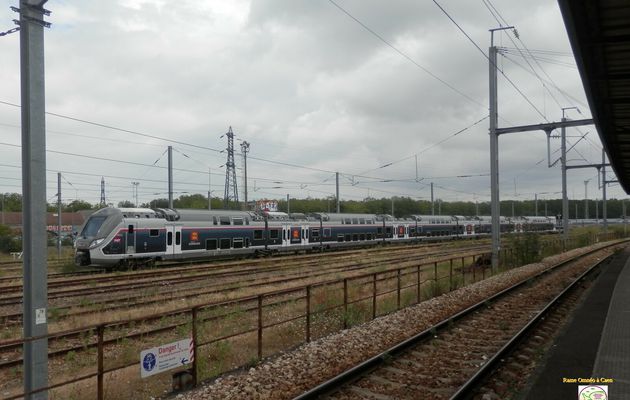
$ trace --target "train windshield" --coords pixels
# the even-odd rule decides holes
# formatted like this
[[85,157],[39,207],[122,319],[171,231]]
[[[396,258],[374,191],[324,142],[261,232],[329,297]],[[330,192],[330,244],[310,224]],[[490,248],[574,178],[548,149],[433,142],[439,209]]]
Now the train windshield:
[[95,237],[98,232],[101,226],[107,217],[105,216],[97,216],[89,218],[80,236],[87,237]]

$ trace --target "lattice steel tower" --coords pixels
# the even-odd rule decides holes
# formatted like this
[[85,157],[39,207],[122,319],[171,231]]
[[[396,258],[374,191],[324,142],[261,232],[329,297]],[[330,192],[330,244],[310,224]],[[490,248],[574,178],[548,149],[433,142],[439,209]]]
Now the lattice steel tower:
[[224,207],[227,208],[230,200],[238,203],[238,192],[235,167],[234,154],[234,135],[231,126],[226,134],[228,141],[227,153],[226,170],[225,187],[224,200]]
[[105,184],[104,177],[102,177],[101,182],[101,187],[100,202],[100,206],[105,207],[106,205],[105,188]]

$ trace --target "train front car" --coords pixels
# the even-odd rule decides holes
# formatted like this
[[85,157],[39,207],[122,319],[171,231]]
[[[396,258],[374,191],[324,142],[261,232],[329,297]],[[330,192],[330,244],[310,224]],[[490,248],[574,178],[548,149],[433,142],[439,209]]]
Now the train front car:
[[[115,267],[124,262],[140,262],[152,259],[157,254],[163,253],[164,249],[155,248],[153,242],[159,242],[159,234],[164,235],[164,219],[159,219],[154,210],[139,208],[113,208],[109,207],[97,211],[89,217],[82,227],[75,242],[75,265],[80,266],[86,266],[95,265],[108,268]],[[136,251],[136,241],[141,239],[138,231],[146,231],[146,236],[152,236],[154,240],[146,239],[142,241],[144,251]]]

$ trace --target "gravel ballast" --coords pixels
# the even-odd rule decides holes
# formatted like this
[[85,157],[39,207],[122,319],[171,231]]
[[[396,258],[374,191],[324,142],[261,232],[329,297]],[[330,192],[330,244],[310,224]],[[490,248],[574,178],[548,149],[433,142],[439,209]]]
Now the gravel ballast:
[[[399,311],[303,345],[293,351],[278,355],[244,372],[224,376],[175,397],[181,399],[290,399],[402,341],[499,291],[540,272],[561,261],[603,246],[599,244],[585,248],[577,249],[558,255],[546,258],[542,262],[521,267],[464,287]],[[602,252],[595,256],[588,256],[589,263],[602,258]]]

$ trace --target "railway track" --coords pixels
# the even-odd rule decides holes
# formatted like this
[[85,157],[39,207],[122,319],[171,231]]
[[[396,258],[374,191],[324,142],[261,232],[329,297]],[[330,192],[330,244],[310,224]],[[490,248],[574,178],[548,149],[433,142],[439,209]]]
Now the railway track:
[[[49,283],[49,300],[61,319],[134,307],[142,307],[163,303],[170,299],[194,299],[200,296],[227,294],[237,289],[241,290],[261,288],[293,283],[298,284],[307,279],[324,279],[328,276],[341,273],[349,275],[360,273],[367,269],[386,268],[393,265],[398,266],[419,262],[418,257],[423,257],[423,261],[441,260],[456,254],[469,257],[487,250],[486,245],[447,250],[432,251],[419,255],[417,249],[403,247],[381,254],[380,258],[376,255],[370,255],[368,260],[359,262],[355,253],[347,255],[337,254],[332,257],[316,257],[298,258],[289,263],[279,264],[265,262],[234,269],[231,265],[223,268],[194,267],[190,268],[178,268],[172,271],[158,270],[121,275],[98,277],[98,285],[94,278],[54,282]],[[13,291],[0,296],[0,306],[16,309],[0,314],[0,319],[7,326],[21,323],[22,313],[17,309],[22,300],[21,285],[14,285]],[[151,296],[145,291],[156,287],[160,288]],[[77,281],[87,285],[83,287],[73,287],[72,283]],[[55,304],[52,300],[61,299],[65,304]],[[84,307],[90,305],[98,304],[97,310],[93,307]],[[328,265],[321,265],[323,259]],[[165,280],[169,285],[162,285]]]
[[552,310],[568,297],[579,285],[582,280],[597,269],[601,260],[584,271],[573,259],[538,274],[535,278],[526,279],[480,302],[367,360],[297,397],[301,400],[318,398],[343,399],[415,399],[420,398],[443,399],[462,399],[475,397],[479,390],[488,394],[488,398],[499,398],[490,384],[480,389],[484,380],[537,325]]

